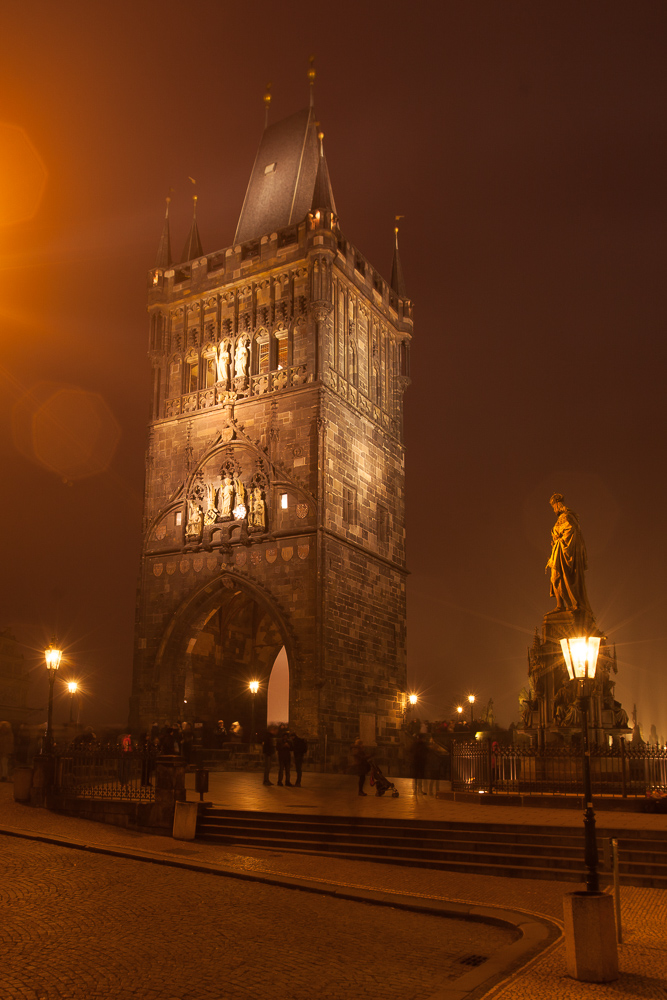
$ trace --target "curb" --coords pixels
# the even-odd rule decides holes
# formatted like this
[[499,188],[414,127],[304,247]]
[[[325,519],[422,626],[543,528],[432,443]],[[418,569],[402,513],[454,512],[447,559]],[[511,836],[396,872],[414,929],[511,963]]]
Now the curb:
[[420,896],[396,895],[386,890],[362,889],[321,880],[266,873],[254,874],[211,862],[184,861],[158,852],[89,843],[59,836],[27,832],[15,827],[0,826],[0,834],[88,852],[155,864],[343,899],[351,901],[437,916],[448,917],[496,925],[514,930],[520,935],[518,940],[496,952],[480,966],[465,973],[459,978],[436,992],[427,1000],[469,1000],[484,993],[500,980],[506,977],[562,937],[561,927],[552,919],[537,914],[490,906],[448,902]]

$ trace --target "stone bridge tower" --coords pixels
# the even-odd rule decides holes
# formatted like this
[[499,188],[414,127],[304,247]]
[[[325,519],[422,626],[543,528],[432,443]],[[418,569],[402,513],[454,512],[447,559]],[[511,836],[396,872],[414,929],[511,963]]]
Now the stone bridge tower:
[[277,658],[289,663],[289,724],[304,735],[334,744],[359,736],[389,746],[398,740],[406,691],[406,632],[403,395],[407,386],[412,320],[396,245],[391,280],[387,282],[341,232],[322,144],[312,106],[264,129],[232,247],[204,255],[195,217],[180,264],[172,263],[167,214],[156,267],[149,272],[149,354],[153,375],[130,724],[137,730],[181,718],[205,724],[240,719],[248,733],[250,714],[249,680],[260,680],[255,717],[257,730],[265,728],[267,684]]

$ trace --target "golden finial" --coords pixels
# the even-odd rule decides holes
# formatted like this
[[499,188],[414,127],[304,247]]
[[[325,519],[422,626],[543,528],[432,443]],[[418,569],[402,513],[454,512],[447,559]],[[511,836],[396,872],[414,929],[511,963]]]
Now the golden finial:
[[269,114],[270,105],[272,96],[270,92],[272,87],[272,83],[268,82],[266,86],[264,95],[263,100],[265,108],[265,128],[268,124]]
[[399,228],[398,224],[401,219],[404,218],[404,215],[395,215],[395,225],[394,229],[395,235],[396,246],[398,246],[398,236]]
[[324,134],[322,130],[320,129],[318,133],[318,138],[320,146],[320,155],[322,158],[323,154],[323,142]]
[[309,60],[308,78],[310,89],[310,106],[312,107],[314,103],[314,85],[316,76],[316,72],[314,67],[315,57],[310,55]]

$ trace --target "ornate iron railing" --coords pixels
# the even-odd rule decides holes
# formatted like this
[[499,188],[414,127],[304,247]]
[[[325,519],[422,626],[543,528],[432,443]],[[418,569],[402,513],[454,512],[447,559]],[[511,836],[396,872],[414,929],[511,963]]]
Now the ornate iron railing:
[[153,777],[156,757],[155,752],[140,750],[123,751],[116,747],[91,747],[84,749],[62,749],[56,755],[54,773],[54,790],[65,797],[128,800],[150,802],[155,798]]
[[[581,749],[573,746],[543,747],[499,745],[489,739],[472,743],[455,743],[452,747],[452,787],[454,791],[497,792],[547,796],[583,794],[583,761]],[[621,740],[619,745],[610,747],[592,747],[590,758],[593,795],[601,796],[643,796],[655,789],[667,793],[667,751],[656,747],[628,747]]]

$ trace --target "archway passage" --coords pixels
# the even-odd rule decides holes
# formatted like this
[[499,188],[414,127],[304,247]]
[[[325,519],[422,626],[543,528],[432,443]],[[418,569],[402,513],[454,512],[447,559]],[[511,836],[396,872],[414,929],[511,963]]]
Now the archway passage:
[[[233,722],[241,723],[246,741],[250,738],[253,720],[255,732],[261,735],[266,725],[269,679],[278,654],[286,647],[286,634],[278,614],[259,593],[231,577],[225,577],[213,592],[209,590],[189,601],[177,615],[163,651],[161,676],[164,681],[171,673],[172,711],[179,718],[201,726],[203,736],[212,732],[218,719],[223,719],[228,732]],[[259,681],[259,688],[254,697],[250,689],[250,681]]]
[[276,658],[272,668],[268,685],[268,701],[266,722],[273,723],[289,723],[289,663],[286,650],[283,646]]

